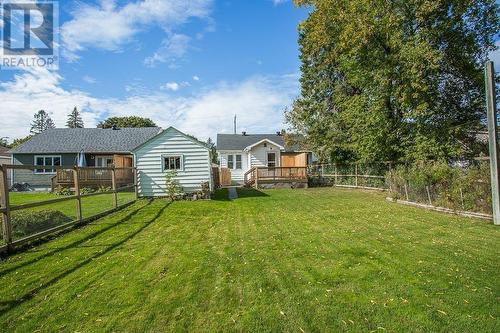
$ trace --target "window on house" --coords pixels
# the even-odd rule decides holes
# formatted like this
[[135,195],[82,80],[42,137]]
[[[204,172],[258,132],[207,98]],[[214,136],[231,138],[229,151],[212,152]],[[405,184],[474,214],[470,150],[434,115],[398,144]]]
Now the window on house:
[[242,155],[235,155],[236,157],[236,169],[242,169]]
[[230,169],[234,169],[234,155],[228,155],[227,158],[227,167]]
[[[38,166],[61,166],[61,156],[35,156],[35,165]],[[52,174],[56,172],[56,170],[54,169],[37,169],[36,168],[35,173],[40,174]]]
[[183,169],[183,160],[182,156],[164,156],[163,159],[163,167],[164,171],[178,171]]
[[276,154],[274,153],[268,153],[267,156],[267,161],[268,167],[276,167]]

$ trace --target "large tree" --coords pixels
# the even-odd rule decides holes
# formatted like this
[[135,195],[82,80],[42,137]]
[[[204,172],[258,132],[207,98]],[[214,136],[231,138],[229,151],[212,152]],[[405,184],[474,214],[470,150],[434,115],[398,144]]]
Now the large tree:
[[489,53],[495,49],[494,38],[499,29],[498,5],[492,0],[337,0],[296,0],[297,5],[312,6],[309,16],[299,27],[300,56],[302,64],[301,95],[286,116],[293,129],[307,135],[309,142],[323,160],[363,160],[368,161],[405,159],[448,158],[476,154],[474,132],[484,125],[484,83],[482,66]]
[[100,128],[111,128],[114,126],[121,128],[126,128],[149,127],[158,127],[152,120],[148,118],[144,118],[136,116],[131,116],[129,117],[111,117],[99,123],[97,127]]
[[30,133],[33,134],[37,134],[41,133],[46,130],[51,128],[55,128],[55,125],[53,121],[47,112],[43,110],[39,110],[34,116],[34,120],[32,121],[31,126]]
[[68,119],[66,125],[69,128],[84,128],[84,124],[79,111],[78,110],[76,106],[75,106],[72,112],[68,115]]

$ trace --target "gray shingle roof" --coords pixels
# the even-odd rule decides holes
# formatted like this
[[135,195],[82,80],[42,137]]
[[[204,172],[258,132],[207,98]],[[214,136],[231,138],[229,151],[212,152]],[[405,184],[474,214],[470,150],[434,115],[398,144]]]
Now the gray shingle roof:
[[77,153],[82,150],[87,153],[123,153],[130,152],[135,148],[153,137],[159,133],[161,129],[157,127],[152,127],[148,128],[123,128],[115,130],[111,129],[89,128],[59,128],[47,130],[40,134],[36,135],[31,139],[12,150],[11,153],[17,154],[56,153]]
[[242,150],[249,146],[258,142],[264,139],[267,139],[275,143],[284,147],[286,151],[299,151],[301,150],[298,145],[294,145],[289,147],[286,146],[284,138],[282,135],[272,134],[245,134],[247,135],[239,134],[217,134],[217,150]]

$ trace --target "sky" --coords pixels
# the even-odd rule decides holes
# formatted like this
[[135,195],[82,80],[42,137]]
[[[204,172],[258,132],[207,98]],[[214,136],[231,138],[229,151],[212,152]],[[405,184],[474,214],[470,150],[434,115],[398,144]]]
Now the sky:
[[215,138],[217,133],[233,133],[233,116],[237,115],[237,130],[252,133],[272,133],[286,127],[283,118],[283,111],[299,93],[299,69],[297,24],[307,17],[307,9],[296,8],[290,0],[138,0],[131,1],[109,0],[82,1],[59,1],[59,42],[60,62],[58,70],[0,70],[0,111],[2,118],[0,137],[9,137],[9,141],[28,135],[34,112],[42,109],[48,112],[58,128],[64,127],[69,112],[76,106],[81,112],[86,127],[95,127],[99,121],[111,116],[126,116],[133,115],[150,118],[161,127],[173,126],[200,139]]
[[[300,65],[297,38],[297,24],[308,16],[308,8],[295,8],[291,0],[86,0],[59,0],[59,25],[60,65],[58,70],[0,70],[0,137],[7,137],[11,140],[28,135],[34,113],[41,109],[48,111],[57,127],[64,127],[69,112],[76,106],[81,112],[86,127],[94,127],[106,117],[133,115],[150,118],[161,127],[173,126],[200,139],[215,138],[217,133],[233,133],[233,116],[237,115],[237,130],[252,133],[272,133],[286,127],[283,112],[299,94]],[[490,55],[500,70],[500,50]]]

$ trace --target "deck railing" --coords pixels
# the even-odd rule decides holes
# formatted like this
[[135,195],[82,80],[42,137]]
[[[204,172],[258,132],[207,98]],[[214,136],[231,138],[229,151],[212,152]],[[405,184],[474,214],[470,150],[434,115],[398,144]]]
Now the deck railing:
[[295,182],[293,181],[307,182],[308,177],[307,172],[307,167],[254,167],[245,173],[244,177],[245,185],[250,186],[258,186],[259,182]]

